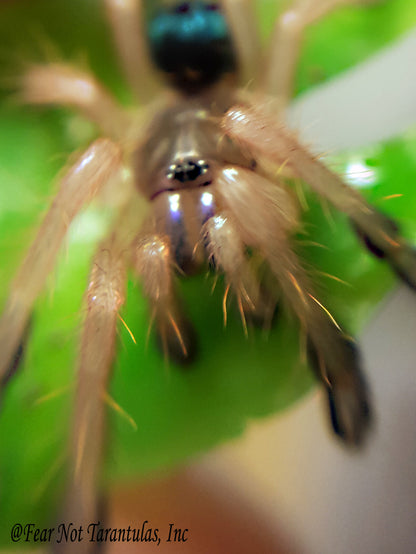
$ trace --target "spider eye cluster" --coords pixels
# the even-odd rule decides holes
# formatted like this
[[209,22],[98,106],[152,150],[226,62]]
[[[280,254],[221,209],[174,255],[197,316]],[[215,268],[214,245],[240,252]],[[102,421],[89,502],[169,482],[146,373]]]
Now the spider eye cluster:
[[210,165],[203,160],[193,161],[195,160],[189,160],[182,163],[175,163],[170,165],[166,175],[169,180],[175,180],[181,182],[181,183],[192,182],[201,176],[205,175],[208,171]]
[[169,75],[173,85],[186,93],[195,93],[219,80],[224,73],[235,72],[237,64],[230,33],[225,16],[218,3],[195,0],[191,2],[181,2],[159,9],[147,21],[147,34],[151,56],[157,68]]

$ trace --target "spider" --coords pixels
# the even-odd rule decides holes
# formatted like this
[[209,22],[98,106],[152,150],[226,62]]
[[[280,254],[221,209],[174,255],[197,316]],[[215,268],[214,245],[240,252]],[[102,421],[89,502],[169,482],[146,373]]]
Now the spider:
[[[299,0],[278,21],[270,52],[265,58],[262,75],[256,73],[259,48],[253,27],[250,0],[218,2],[150,2],[146,5],[138,0],[106,0],[105,4],[125,73],[143,108],[133,115],[118,106],[110,94],[89,74],[63,64],[33,65],[21,77],[20,94],[27,103],[71,105],[100,127],[104,137],[96,140],[62,177],[60,189],[13,282],[0,324],[0,381],[5,384],[17,368],[33,304],[51,270],[71,220],[92,197],[113,191],[124,165],[130,168],[132,187],[125,183],[118,198],[118,213],[108,235],[96,249],[88,285],[87,306],[78,364],[78,386],[72,436],[70,511],[85,515],[94,513],[96,481],[103,441],[104,418],[102,391],[106,388],[114,355],[118,312],[124,303],[126,272],[132,266],[142,282],[163,354],[180,364],[187,364],[195,357],[196,337],[176,291],[174,275],[189,276],[208,264],[216,271],[225,275],[226,291],[235,294],[242,319],[268,325],[278,300],[298,318],[311,366],[327,394],[329,414],[335,433],[349,445],[360,445],[372,420],[368,394],[355,343],[322,303],[309,274],[295,250],[292,237],[301,227],[301,209],[287,182],[294,176],[309,184],[312,190],[348,216],[357,234],[371,253],[388,261],[398,275],[414,289],[416,282],[416,259],[413,249],[402,238],[395,223],[371,206],[303,147],[281,122],[290,96],[298,46],[305,27],[346,0],[326,0],[318,5],[308,0]],[[160,78],[170,87],[163,94],[157,86]],[[256,87],[243,88],[254,75]],[[266,267],[264,278],[259,259]]]

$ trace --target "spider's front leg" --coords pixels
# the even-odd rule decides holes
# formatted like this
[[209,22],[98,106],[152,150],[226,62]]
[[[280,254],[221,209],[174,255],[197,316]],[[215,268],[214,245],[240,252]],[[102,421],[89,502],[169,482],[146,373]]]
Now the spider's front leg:
[[328,394],[330,414],[334,430],[347,444],[358,445],[363,440],[370,421],[370,410],[366,386],[360,367],[357,352],[350,337],[343,332],[333,318],[316,297],[311,281],[292,248],[288,236],[291,230],[296,228],[297,216],[292,198],[283,188],[246,169],[233,167],[224,169],[217,182],[218,194],[236,222],[240,234],[247,245],[258,249],[267,261],[289,309],[296,315],[307,338],[309,358],[314,370]]
[[281,124],[276,124],[268,110],[260,107],[238,107],[229,111],[224,118],[223,125],[227,134],[246,148],[272,161],[277,167],[284,165],[311,187],[312,190],[348,216],[355,230],[371,253],[387,261],[402,280],[412,288],[416,290],[416,251],[400,234],[396,223],[367,203],[360,193],[347,185],[297,141],[291,132]]
[[60,188],[11,286],[11,290],[0,323],[0,384],[7,378],[9,370],[13,365],[13,359],[19,350],[19,345],[30,315],[34,301],[41,291],[47,276],[54,266],[59,249],[64,239],[69,225],[85,203],[91,199],[116,170],[120,168],[121,161],[120,148],[107,139],[99,139],[83,154],[62,179]]
[[[70,475],[67,499],[64,516],[68,520],[81,524],[97,521],[99,513],[99,481],[105,434],[105,417],[107,386],[114,356],[118,313],[125,299],[126,270],[128,246],[123,233],[116,229],[107,240],[102,243],[95,254],[89,280],[87,299],[87,313],[84,323],[78,364],[76,398],[72,426],[72,438],[70,456]],[[81,552],[90,552],[91,545],[77,545]]]

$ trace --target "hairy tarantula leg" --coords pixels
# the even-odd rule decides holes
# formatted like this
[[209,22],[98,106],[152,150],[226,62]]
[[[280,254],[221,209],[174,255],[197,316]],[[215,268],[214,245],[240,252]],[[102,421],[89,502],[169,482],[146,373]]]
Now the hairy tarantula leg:
[[33,303],[40,292],[49,273],[53,267],[58,253],[70,223],[85,203],[91,199],[112,174],[114,170],[118,170],[121,162],[120,149],[113,143],[106,139],[99,139],[83,154],[62,179],[60,189],[51,206],[11,286],[10,294],[0,321],[0,383],[8,370],[12,358],[16,352],[29,317]]
[[277,300],[260,289],[258,278],[245,255],[245,246],[240,238],[238,230],[231,217],[226,214],[221,214],[210,218],[205,224],[202,231],[209,256],[216,268],[221,269],[225,274],[228,283],[237,296],[238,303],[244,325],[246,316],[254,323],[258,323],[262,326],[270,326]]
[[[232,172],[226,168],[219,177],[216,184],[218,194],[235,221],[246,244],[259,249],[269,264],[271,270],[278,282],[282,295],[291,311],[295,313],[308,339],[309,347],[309,359],[328,394],[331,419],[335,431],[347,444],[358,445],[363,439],[370,420],[370,413],[366,387],[360,368],[358,356],[350,338],[345,335],[333,318],[314,295],[311,283],[289,243],[287,236],[294,223],[294,215],[288,194],[285,200],[283,190],[249,170],[232,168]],[[273,185],[276,193],[273,198]],[[256,206],[252,205],[255,197]]]
[[261,48],[260,41],[254,21],[256,20],[254,6],[252,0],[222,0],[222,1],[236,49],[239,62],[239,70],[240,82],[244,86],[257,75],[258,68],[258,60],[261,53]]
[[36,64],[29,67],[19,80],[18,84],[19,88],[18,99],[29,104],[51,104],[70,107],[79,110],[84,116],[97,125],[106,134],[116,139],[123,138],[129,121],[126,114],[107,90],[90,74],[65,64]]
[[173,361],[181,365],[186,365],[192,362],[196,354],[196,336],[192,326],[184,314],[176,298],[176,292],[174,288],[173,277],[174,265],[171,254],[170,242],[167,237],[157,234],[140,237],[133,252],[133,261],[135,269],[142,282],[145,295],[150,302],[156,323],[159,340],[166,356]]
[[290,8],[278,17],[272,37],[270,50],[267,56],[261,86],[262,92],[278,98],[280,110],[284,110],[293,95],[294,79],[301,46],[305,30],[308,26],[313,24],[333,10],[341,6],[358,2],[356,0],[296,0]]
[[105,0],[108,19],[112,29],[119,56],[129,83],[140,102],[145,103],[149,101],[153,98],[157,83],[155,76],[155,72],[151,64],[148,49],[145,38],[144,20],[145,18],[144,0]]
[[5,372],[0,381],[0,408],[1,410],[2,400],[4,390],[9,382],[19,370],[24,359],[28,338],[30,334],[31,326],[31,322],[30,317],[27,324],[23,332],[22,337],[18,345],[16,350],[12,356],[10,364],[8,368]]
[[283,164],[304,181],[318,194],[348,216],[358,234],[364,241],[369,250],[378,257],[386,259],[401,279],[412,288],[416,289],[416,250],[402,238],[395,223],[366,202],[360,193],[343,182],[340,177],[329,169],[300,144],[289,130],[282,125],[270,123],[270,115],[266,109],[251,107],[238,107],[229,111],[224,118],[223,124],[226,134],[248,149],[270,159],[278,165]]
[[[114,355],[118,312],[125,299],[126,265],[126,246],[123,235],[117,230],[101,244],[94,257],[89,282],[87,297],[87,314],[84,323],[78,364],[76,396],[72,427],[72,440],[70,454],[70,477],[66,510],[64,517],[70,521],[77,522],[76,526],[97,520],[99,508],[99,478],[101,469],[105,435],[105,420],[106,408],[105,397]],[[89,553],[91,546],[87,542],[77,546],[77,552]]]

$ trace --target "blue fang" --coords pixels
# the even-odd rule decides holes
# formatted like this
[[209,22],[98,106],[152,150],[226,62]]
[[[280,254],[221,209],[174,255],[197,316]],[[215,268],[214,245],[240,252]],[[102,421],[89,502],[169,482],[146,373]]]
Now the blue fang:
[[183,2],[160,11],[149,20],[147,31],[151,56],[158,69],[168,74],[174,86],[186,93],[196,93],[218,81],[226,73],[235,72],[237,64],[232,41],[225,17],[218,4],[199,1],[193,2]]

